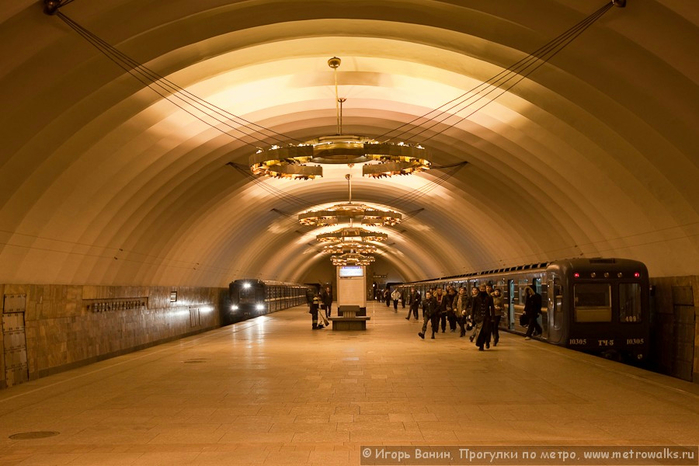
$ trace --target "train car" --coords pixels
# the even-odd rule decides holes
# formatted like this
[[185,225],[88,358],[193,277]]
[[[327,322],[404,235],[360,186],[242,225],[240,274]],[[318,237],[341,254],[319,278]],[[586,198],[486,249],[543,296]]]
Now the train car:
[[312,287],[300,284],[270,281],[264,281],[257,279],[240,279],[229,283],[229,292],[230,308],[228,316],[224,321],[231,323],[267,314],[307,303],[307,295],[313,291]]
[[519,324],[519,318],[524,311],[525,298],[524,288],[531,285],[542,297],[542,313],[539,320],[544,332],[539,338],[550,343],[626,362],[643,363],[648,358],[650,329],[650,289],[648,273],[644,264],[633,260],[610,258],[596,258],[584,259],[576,258],[475,273],[405,284],[400,287],[409,290],[413,285],[424,297],[424,292],[430,288],[452,286],[470,288],[485,283],[490,283],[501,290],[504,298],[505,312],[500,325],[502,329],[522,334],[527,330]]

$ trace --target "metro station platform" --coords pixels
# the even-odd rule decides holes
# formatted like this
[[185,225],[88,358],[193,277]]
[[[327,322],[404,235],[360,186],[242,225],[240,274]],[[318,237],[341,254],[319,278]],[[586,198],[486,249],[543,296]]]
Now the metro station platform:
[[306,465],[360,464],[361,445],[491,445],[502,446],[563,445],[697,445],[699,441],[699,385],[504,333],[498,346],[482,353],[458,333],[440,333],[435,340],[418,338],[419,323],[404,320],[408,310],[372,303],[367,310],[372,318],[365,333],[313,330],[307,308],[299,307],[30,382],[0,392],[0,464],[5,465],[261,465],[301,464]]

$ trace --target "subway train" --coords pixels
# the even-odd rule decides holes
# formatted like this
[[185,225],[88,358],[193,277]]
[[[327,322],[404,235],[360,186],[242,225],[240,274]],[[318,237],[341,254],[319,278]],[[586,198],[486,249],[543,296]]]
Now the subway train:
[[299,284],[270,281],[264,281],[256,279],[240,279],[229,283],[229,298],[230,304],[228,314],[223,317],[224,324],[232,323],[267,314],[307,303],[307,294],[316,290],[311,286]]
[[490,283],[501,290],[504,298],[504,311],[499,328],[517,333],[523,333],[527,330],[519,324],[525,301],[525,287],[532,286],[542,297],[542,314],[539,318],[544,333],[538,338],[553,344],[626,362],[642,364],[648,359],[650,330],[650,287],[647,269],[643,263],[632,260],[612,258],[576,258],[462,275],[399,285],[406,298],[412,285],[424,296],[426,290],[439,286],[444,288],[448,285],[470,289],[483,283]]

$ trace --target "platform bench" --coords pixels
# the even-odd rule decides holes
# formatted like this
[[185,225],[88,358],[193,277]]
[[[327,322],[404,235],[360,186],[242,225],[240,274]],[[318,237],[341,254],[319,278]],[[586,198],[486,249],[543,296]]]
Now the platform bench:
[[362,330],[366,330],[366,322],[371,318],[366,316],[365,309],[360,308],[360,306],[352,305],[343,305],[338,307],[338,317],[331,317],[328,319],[332,321],[332,329],[340,331]]
[[366,322],[372,318],[370,317],[362,316],[358,317],[356,316],[352,317],[346,316],[341,317],[330,317],[329,319],[332,323],[332,330],[344,331],[359,330],[366,330]]

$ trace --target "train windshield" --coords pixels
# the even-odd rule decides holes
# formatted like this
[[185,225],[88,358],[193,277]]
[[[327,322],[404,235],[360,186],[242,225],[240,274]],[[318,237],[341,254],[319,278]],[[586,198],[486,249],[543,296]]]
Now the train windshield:
[[575,284],[574,288],[575,322],[611,322],[612,318],[611,291],[611,287],[609,283],[601,284]]
[[252,304],[256,303],[256,287],[246,283],[239,288],[239,304]]
[[620,283],[619,288],[620,314],[620,321],[633,323],[637,322],[641,322],[641,285],[638,283]]

